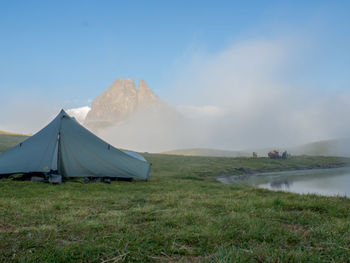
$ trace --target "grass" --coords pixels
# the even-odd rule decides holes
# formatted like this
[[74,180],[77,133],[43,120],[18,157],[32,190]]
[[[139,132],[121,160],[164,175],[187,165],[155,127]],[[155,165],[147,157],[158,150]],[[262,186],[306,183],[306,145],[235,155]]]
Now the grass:
[[76,181],[71,181],[59,186],[33,182],[22,182],[7,180],[0,180],[0,261],[7,262],[348,262],[350,257],[350,199],[343,197],[326,197],[314,195],[299,195],[290,193],[276,192],[244,186],[220,184],[214,180],[216,176],[241,172],[235,168],[245,167],[254,170],[269,170],[294,169],[301,166],[318,167],[348,164],[350,159],[325,157],[295,157],[285,161],[268,159],[191,157],[146,154],[146,158],[153,163],[152,170],[153,175],[150,181],[114,182],[110,185],[101,183],[82,184]]
[[28,135],[14,134],[1,131],[0,132],[0,153],[9,149],[28,138]]
[[217,149],[205,148],[188,148],[184,149],[179,149],[163,152],[161,153],[166,154],[176,155],[191,156],[197,156],[228,157],[243,157],[251,156],[253,152],[249,151],[234,151]]

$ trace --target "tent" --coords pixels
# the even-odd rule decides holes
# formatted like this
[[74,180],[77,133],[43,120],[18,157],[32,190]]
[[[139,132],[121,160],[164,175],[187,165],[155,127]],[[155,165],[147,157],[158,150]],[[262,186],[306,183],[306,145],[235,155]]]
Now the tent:
[[150,176],[150,164],[140,155],[134,152],[122,151],[115,148],[102,140],[78,123],[75,119],[70,117],[63,109],[55,119],[44,128],[34,135],[16,146],[0,155],[0,175],[22,173],[30,173],[59,174],[65,177],[99,177],[122,178],[133,178],[148,179]]

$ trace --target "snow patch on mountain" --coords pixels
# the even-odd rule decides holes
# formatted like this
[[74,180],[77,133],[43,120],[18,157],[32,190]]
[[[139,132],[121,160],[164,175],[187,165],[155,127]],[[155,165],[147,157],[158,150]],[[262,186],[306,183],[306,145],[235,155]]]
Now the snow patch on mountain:
[[83,107],[68,109],[67,112],[70,116],[75,118],[75,119],[81,123],[83,123],[85,120],[88,113],[91,109],[89,106],[83,106]]

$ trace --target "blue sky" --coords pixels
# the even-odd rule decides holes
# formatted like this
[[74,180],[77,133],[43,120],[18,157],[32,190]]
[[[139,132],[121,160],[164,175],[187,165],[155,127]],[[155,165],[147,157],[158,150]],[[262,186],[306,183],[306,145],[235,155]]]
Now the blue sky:
[[100,94],[111,84],[116,77],[130,77],[136,80],[145,79],[149,86],[167,102],[177,104],[182,103],[173,97],[173,89],[176,89],[176,80],[191,61],[194,54],[203,53],[207,55],[214,55],[240,42],[259,40],[298,39],[296,46],[303,51],[294,53],[294,60],[289,71],[289,81],[295,85],[305,85],[325,93],[339,92],[349,89],[350,51],[350,6],[349,1],[316,1],[0,1],[0,103],[14,98],[27,99],[54,97],[57,104],[65,108],[83,106]]

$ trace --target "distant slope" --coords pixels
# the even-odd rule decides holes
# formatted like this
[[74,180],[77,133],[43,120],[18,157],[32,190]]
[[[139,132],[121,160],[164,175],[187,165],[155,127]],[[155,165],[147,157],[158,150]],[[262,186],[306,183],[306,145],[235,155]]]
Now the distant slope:
[[166,154],[176,155],[195,156],[202,156],[225,157],[248,157],[252,156],[252,152],[254,151],[258,153],[258,156],[265,156],[266,158],[268,152],[274,149],[277,149],[282,151],[286,150],[293,155],[299,155],[322,156],[329,156],[350,157],[350,138],[344,138],[342,139],[326,140],[314,142],[294,147],[282,147],[284,148],[275,147],[260,149],[250,149],[239,151],[233,151],[216,149],[202,148],[179,149],[163,152],[161,153]]
[[9,132],[0,130],[0,135],[14,135],[27,136],[27,137],[30,135],[18,133]]
[[0,152],[6,151],[19,143],[23,141],[29,137],[29,135],[26,135],[8,132],[4,131],[0,131]]
[[300,154],[319,156],[342,156],[346,157],[350,156],[350,138],[341,138],[343,139],[326,140],[314,142],[299,146],[290,148],[289,151],[290,152],[295,155],[302,155]]
[[176,155],[193,156],[204,156],[223,157],[235,157],[250,156],[251,154],[247,152],[241,151],[232,151],[216,149],[204,148],[192,148],[190,149],[180,149],[163,152],[161,153],[164,154]]
[[[326,140],[314,142],[302,145],[295,147],[289,147],[283,148],[293,155],[301,155],[324,156],[337,156],[350,157],[350,138],[341,138],[343,139]],[[273,146],[272,148],[260,149],[252,149],[240,151],[233,151],[217,149],[203,148],[198,148],[180,149],[162,152],[162,154],[178,155],[191,156],[202,156],[225,157],[248,157],[252,156],[253,151],[257,152],[259,156],[267,156],[267,152],[274,149],[280,149]],[[19,134],[0,130],[0,152],[6,151],[21,142],[27,139],[30,135]]]

